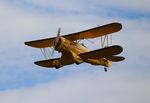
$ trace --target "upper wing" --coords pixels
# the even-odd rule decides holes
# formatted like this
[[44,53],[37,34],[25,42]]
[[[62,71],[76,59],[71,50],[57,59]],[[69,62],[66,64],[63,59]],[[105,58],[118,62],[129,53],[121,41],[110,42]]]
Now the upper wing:
[[117,46],[113,46],[109,47],[96,50],[84,53],[83,53],[79,55],[83,60],[90,59],[97,59],[107,57],[112,57],[112,55],[116,55],[121,53],[123,50],[124,49],[120,46],[116,45]]
[[[79,32],[66,35],[62,36],[65,38],[71,41],[74,41],[80,39],[90,39],[102,36],[116,32],[120,30],[121,30],[122,26],[120,23],[112,23],[110,24],[106,24],[108,25],[101,26],[94,28]],[[25,42],[26,45],[38,48],[42,48],[49,47],[53,46],[53,44],[55,37],[54,38],[50,38],[38,40]]]
[[109,24],[97,27],[83,31],[71,34],[69,34],[65,36],[62,37],[66,37],[64,38],[68,39],[72,41],[80,39],[90,39],[102,36],[116,32],[120,30],[121,30],[122,26],[120,23],[113,23]]
[[51,38],[50,38],[38,40],[25,42],[26,45],[37,48],[44,48],[53,46],[54,41],[55,37]]

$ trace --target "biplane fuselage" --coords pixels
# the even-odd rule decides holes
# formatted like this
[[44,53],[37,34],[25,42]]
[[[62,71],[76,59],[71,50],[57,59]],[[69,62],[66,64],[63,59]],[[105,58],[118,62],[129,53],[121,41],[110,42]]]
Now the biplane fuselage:
[[[65,59],[62,58],[67,58],[68,62],[70,59],[70,61],[74,61],[74,63],[79,64],[85,62],[89,63],[93,65],[100,65],[104,66],[109,67],[112,65],[112,61],[108,60],[104,59],[106,58],[93,59],[89,59],[91,58],[87,59],[81,58],[79,55],[83,53],[89,52],[90,51],[84,44],[80,44],[80,43],[68,40],[66,38],[62,37],[60,39],[61,43],[60,41],[59,45],[56,46],[55,49],[56,50],[63,53],[62,54],[63,56],[66,52],[66,55],[61,58],[59,62],[55,63],[57,62],[54,62],[54,66],[55,64],[57,68],[58,67],[62,65],[57,63],[60,63],[64,61],[60,61]],[[71,55],[67,55],[67,53],[69,54]],[[65,57],[66,56],[68,57]]]

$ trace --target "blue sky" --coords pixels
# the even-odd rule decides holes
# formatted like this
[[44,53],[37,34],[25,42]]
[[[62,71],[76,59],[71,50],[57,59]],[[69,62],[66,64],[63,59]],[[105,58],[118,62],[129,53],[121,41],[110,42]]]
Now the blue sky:
[[[45,0],[1,0],[0,3],[0,48],[1,46],[0,53],[0,100],[4,103],[17,102],[26,103],[26,102],[30,103],[34,102],[41,103],[57,103],[76,102],[81,103],[85,102],[89,103],[93,102],[97,103],[102,102],[106,103],[113,102],[134,103],[132,102],[142,103],[140,102],[149,103],[150,91],[150,75],[149,77],[150,69],[150,53],[149,55],[150,50],[149,46],[150,42],[150,24],[150,9],[148,0],[139,0],[138,2],[134,0],[128,0],[124,1],[114,0],[109,1],[107,0],[59,0],[55,1]],[[113,44],[117,44],[123,46],[124,52],[121,54],[126,57],[126,60],[120,63],[114,63],[107,73],[103,72],[103,67],[86,64],[66,66],[59,70],[51,69],[47,69],[34,65],[33,62],[44,58],[38,49],[31,48],[24,45],[24,41],[56,36],[58,27],[62,27],[62,34],[66,34],[83,30],[100,25],[111,23],[112,22],[121,22],[124,28],[119,32],[113,35]]]

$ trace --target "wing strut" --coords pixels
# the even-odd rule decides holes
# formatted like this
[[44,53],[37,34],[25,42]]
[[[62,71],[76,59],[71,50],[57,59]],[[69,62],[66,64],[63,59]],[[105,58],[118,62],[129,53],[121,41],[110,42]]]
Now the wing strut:
[[101,47],[104,48],[110,46],[112,46],[112,36],[111,34],[109,38],[109,35],[104,35],[106,36],[102,36],[101,39]]
[[53,56],[54,52],[49,49],[51,48],[40,48],[41,51],[45,59],[51,59]]

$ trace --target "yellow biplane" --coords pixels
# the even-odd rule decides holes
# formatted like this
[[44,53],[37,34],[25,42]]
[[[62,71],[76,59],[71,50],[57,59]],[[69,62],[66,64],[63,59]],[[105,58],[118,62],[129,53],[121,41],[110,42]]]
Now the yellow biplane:
[[[108,45],[108,34],[111,34],[120,30],[121,30],[122,26],[120,23],[111,23],[106,25],[97,27],[83,31],[66,35],[61,36],[60,33],[60,27],[58,30],[57,36],[52,38],[48,38],[39,40],[25,42],[26,45],[37,48],[40,48],[42,52],[46,59],[41,61],[39,61],[33,62],[37,65],[44,67],[53,68],[53,67],[57,69],[66,65],[75,64],[73,63],[80,64],[85,62],[94,65],[99,65],[104,66],[104,70],[107,71],[107,67],[110,67],[112,64],[112,62],[119,62],[124,60],[125,58],[121,56],[117,56],[123,51],[123,48],[121,46],[117,45]],[[79,42],[85,39],[89,39],[98,38],[96,37],[101,37],[101,43],[102,47],[99,49],[98,49],[91,51],[83,44]],[[51,57],[54,53],[55,50],[62,53],[60,54],[62,54],[60,58],[51,58]],[[51,51],[47,50],[47,48],[52,48],[53,50]],[[51,52],[50,54],[48,53]]]

